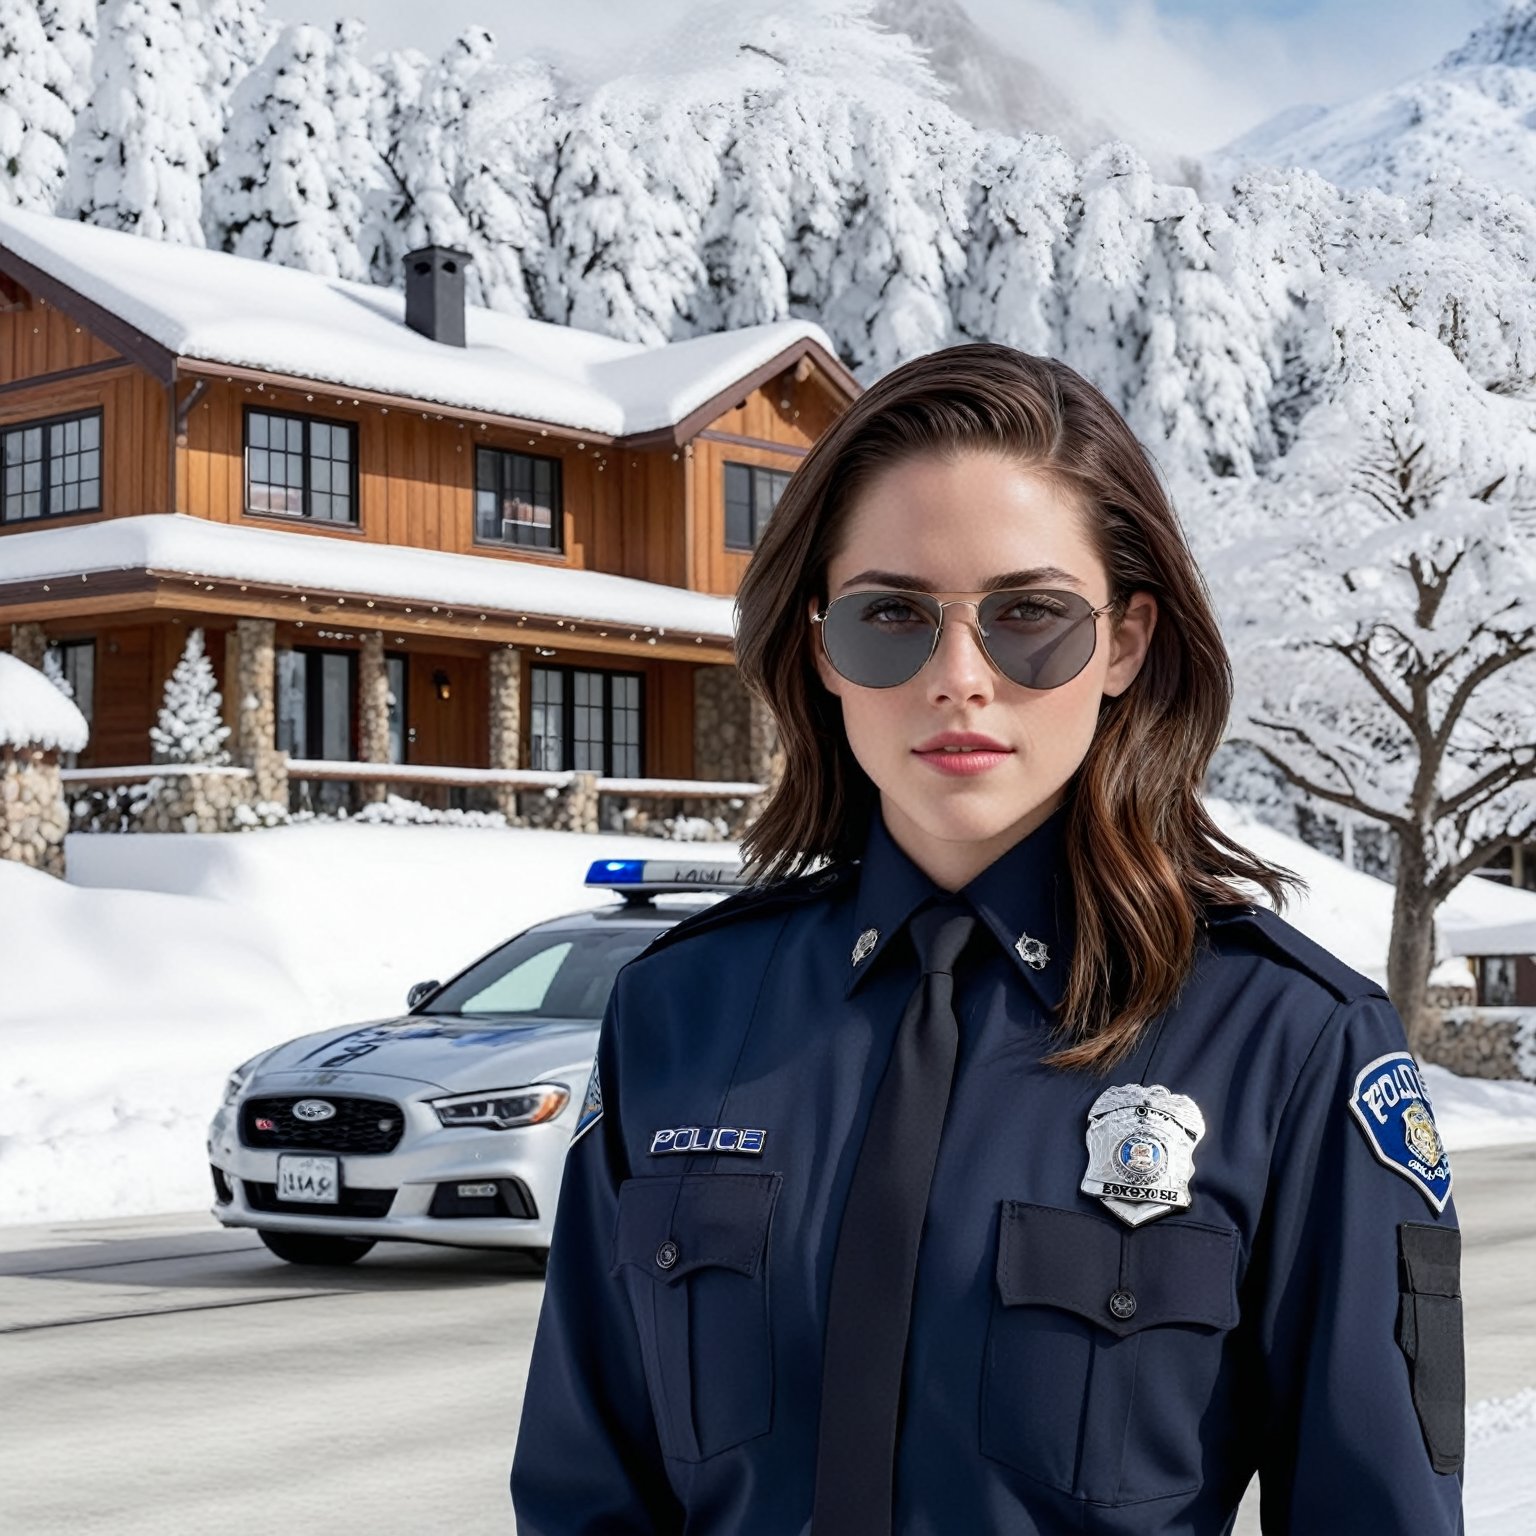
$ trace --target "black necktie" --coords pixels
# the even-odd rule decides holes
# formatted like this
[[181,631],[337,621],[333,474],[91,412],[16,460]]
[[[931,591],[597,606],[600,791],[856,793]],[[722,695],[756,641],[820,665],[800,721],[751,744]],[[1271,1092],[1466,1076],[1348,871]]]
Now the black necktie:
[[969,910],[952,901],[918,911],[909,924],[922,973],[907,1005],[878,1089],[853,1175],[833,1263],[824,1354],[812,1536],[891,1536],[894,1462],[916,1264],[939,1142],[950,1094],[959,1030],[952,1006],[953,968],[977,924]]

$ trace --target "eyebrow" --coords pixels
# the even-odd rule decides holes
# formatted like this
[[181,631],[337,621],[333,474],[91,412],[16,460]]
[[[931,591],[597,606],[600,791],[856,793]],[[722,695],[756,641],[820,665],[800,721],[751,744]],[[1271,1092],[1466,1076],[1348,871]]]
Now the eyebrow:
[[[979,590],[988,591],[1032,586],[1042,582],[1055,581],[1083,590],[1083,583],[1068,571],[1054,565],[1049,564],[1000,574],[987,579]],[[868,569],[846,580],[839,588],[840,593],[858,585],[873,585],[927,593],[939,590],[924,578],[912,574]]]

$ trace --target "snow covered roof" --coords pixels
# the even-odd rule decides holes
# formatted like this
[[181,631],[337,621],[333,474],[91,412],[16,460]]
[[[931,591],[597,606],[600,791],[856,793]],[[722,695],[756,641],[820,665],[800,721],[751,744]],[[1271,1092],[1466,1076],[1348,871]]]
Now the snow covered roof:
[[0,651],[0,745],[20,748],[35,747],[77,752],[85,747],[88,739],[88,726],[80,710],[61,690],[40,671],[12,655]]
[[237,527],[182,514],[150,514],[109,519],[97,523],[9,534],[0,545],[0,582],[36,581],[108,571],[143,570],[427,603],[524,615],[604,622],[728,641],[733,637],[733,599],[599,572],[553,568],[545,564],[316,537],[284,531]]
[[1474,874],[1458,884],[1439,911],[1435,920],[1449,952],[1456,955],[1536,955],[1536,891],[1515,888],[1494,879]]
[[248,368],[617,437],[669,429],[795,347],[816,346],[824,369],[857,393],[825,330],[809,321],[777,321],[655,346],[626,342],[588,331],[468,305],[465,348],[433,341],[406,326],[404,293],[213,251],[161,242],[80,222],[13,208],[0,208],[0,248],[118,318],[178,358]]

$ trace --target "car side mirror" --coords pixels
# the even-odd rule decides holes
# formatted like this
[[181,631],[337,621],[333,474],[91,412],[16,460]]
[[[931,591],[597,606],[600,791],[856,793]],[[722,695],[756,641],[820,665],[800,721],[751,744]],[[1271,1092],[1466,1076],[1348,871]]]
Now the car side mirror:
[[436,980],[420,981],[411,986],[407,994],[407,1010],[413,1010],[426,998],[438,989],[441,984]]

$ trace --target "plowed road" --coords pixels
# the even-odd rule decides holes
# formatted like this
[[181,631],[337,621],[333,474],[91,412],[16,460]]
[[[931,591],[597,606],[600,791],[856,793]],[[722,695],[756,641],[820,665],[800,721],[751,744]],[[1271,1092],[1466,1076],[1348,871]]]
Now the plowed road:
[[[509,1536],[513,1527],[506,1482],[543,1280],[518,1256],[382,1245],[351,1270],[303,1270],[278,1263],[251,1235],[225,1232],[203,1214],[0,1229],[0,1528],[9,1536],[200,1536],[206,1533],[318,1531],[375,1536]],[[1529,1197],[1536,1145],[1463,1153],[1456,1161],[1457,1201],[1465,1233],[1470,1398],[1505,1397],[1536,1382],[1536,1214]],[[1246,1511],[1239,1532],[1259,1529]]]

